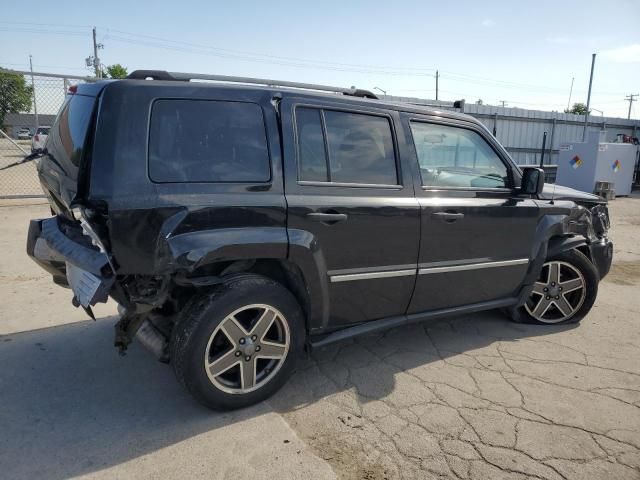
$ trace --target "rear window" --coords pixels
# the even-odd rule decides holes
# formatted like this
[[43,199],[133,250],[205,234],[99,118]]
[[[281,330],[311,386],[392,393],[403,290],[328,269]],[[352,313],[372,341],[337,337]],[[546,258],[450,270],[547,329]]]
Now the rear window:
[[36,134],[48,135],[50,130],[50,127],[39,127],[37,130]]
[[253,103],[199,100],[162,99],[154,102],[151,115],[149,134],[149,174],[152,181],[161,183],[170,182],[266,182],[270,180],[270,166],[263,114],[259,105]]
[[60,162],[65,163],[70,162],[78,168],[82,155],[88,128],[90,123],[95,101],[94,97],[79,95],[71,95],[67,102],[62,108],[53,126],[45,132],[38,132],[48,134],[46,146],[48,151]]

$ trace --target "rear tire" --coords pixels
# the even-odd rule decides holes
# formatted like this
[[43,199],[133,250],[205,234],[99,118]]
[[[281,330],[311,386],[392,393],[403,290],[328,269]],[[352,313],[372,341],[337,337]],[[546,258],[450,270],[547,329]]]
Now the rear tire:
[[578,323],[589,313],[596,299],[598,288],[599,276],[595,267],[587,257],[578,250],[568,250],[546,260],[531,295],[525,304],[516,311],[512,317],[516,321],[543,325]]
[[209,408],[227,410],[245,407],[265,400],[281,388],[294,370],[296,361],[303,351],[305,338],[304,317],[302,310],[293,295],[282,285],[268,278],[251,274],[242,274],[229,280],[211,293],[195,298],[186,309],[173,330],[170,346],[170,360],[177,378],[198,401]]

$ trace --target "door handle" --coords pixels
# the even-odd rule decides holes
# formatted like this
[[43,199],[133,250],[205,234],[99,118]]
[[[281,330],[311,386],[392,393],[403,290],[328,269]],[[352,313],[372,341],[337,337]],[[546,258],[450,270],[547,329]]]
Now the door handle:
[[452,223],[463,218],[464,218],[464,214],[460,213],[442,212],[434,212],[431,216],[435,219],[448,223]]
[[348,216],[343,213],[330,213],[315,212],[311,213],[308,213],[307,216],[310,220],[316,221],[327,224],[334,224],[343,221],[347,220]]

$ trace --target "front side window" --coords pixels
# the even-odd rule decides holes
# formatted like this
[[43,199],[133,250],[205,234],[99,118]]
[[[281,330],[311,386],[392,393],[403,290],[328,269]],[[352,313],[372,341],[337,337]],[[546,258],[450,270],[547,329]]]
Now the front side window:
[[[300,107],[296,111],[296,122],[298,147],[299,179],[306,181],[382,185],[397,185],[398,181],[394,146],[390,123],[388,118],[374,115]],[[322,121],[324,115],[324,126]]]
[[152,181],[159,182],[266,182],[270,180],[270,164],[263,115],[260,106],[252,103],[200,100],[161,99],[154,102],[151,114],[149,137],[149,174]]
[[423,186],[432,187],[496,188],[506,188],[509,183],[508,168],[487,142],[476,132],[464,128],[411,121],[411,129],[420,168]]

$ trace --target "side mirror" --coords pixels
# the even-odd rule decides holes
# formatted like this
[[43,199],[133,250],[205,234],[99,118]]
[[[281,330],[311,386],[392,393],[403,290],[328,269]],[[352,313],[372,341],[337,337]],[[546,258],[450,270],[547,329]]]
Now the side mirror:
[[545,174],[543,169],[539,168],[528,167],[523,169],[523,174],[521,184],[521,193],[525,194],[536,195],[542,193],[545,181]]

